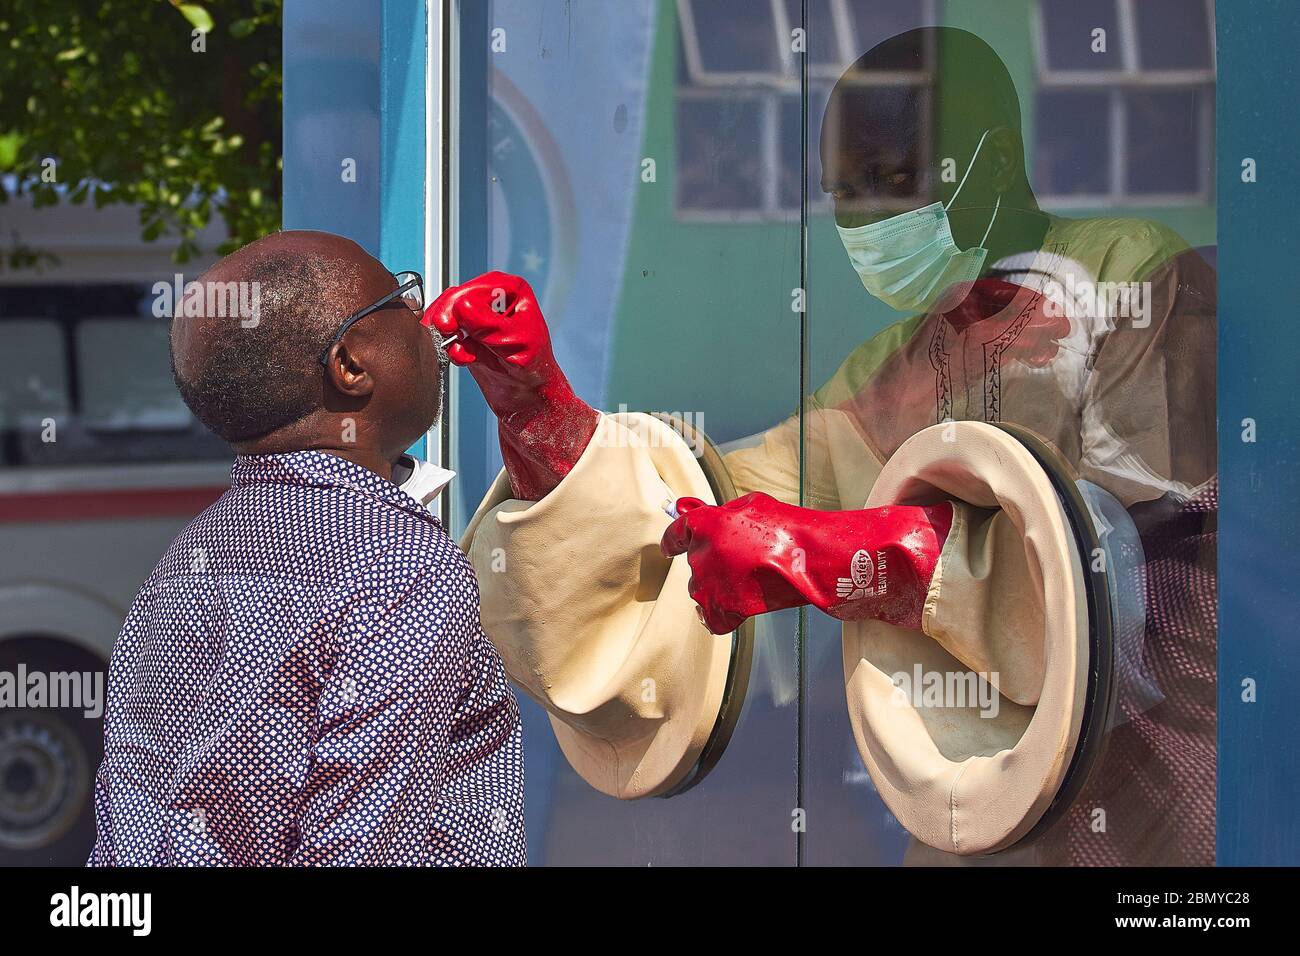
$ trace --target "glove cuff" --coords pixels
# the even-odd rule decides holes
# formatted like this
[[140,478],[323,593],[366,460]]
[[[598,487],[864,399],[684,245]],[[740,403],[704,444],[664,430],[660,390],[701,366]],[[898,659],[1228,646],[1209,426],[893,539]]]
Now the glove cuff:
[[509,413],[498,418],[498,434],[505,466],[515,497],[522,500],[538,501],[555,488],[572,469],[591,440],[599,420],[599,413],[576,396],[566,380],[560,378],[547,383],[531,394],[532,400],[517,403]]
[[952,523],[953,506],[946,502],[933,506],[899,506],[848,512],[817,512],[818,519],[809,523],[797,539],[805,545],[804,568],[792,563],[786,579],[815,606],[841,621],[875,619],[920,631],[926,598],[935,569]]

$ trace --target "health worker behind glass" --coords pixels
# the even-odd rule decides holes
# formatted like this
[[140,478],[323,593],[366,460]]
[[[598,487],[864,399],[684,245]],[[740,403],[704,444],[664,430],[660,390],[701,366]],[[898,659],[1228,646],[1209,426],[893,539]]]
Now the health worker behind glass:
[[[1101,764],[1071,808],[1045,834],[1001,857],[1022,862],[1090,864],[1209,864],[1214,854],[1216,643],[1214,551],[1217,504],[1215,412],[1215,275],[1204,260],[1163,224],[1131,218],[1067,219],[1040,209],[1026,174],[1019,98],[1004,63],[979,36],[954,28],[922,28],[885,40],[848,67],[832,92],[821,130],[822,179],[849,262],[869,294],[910,316],[853,348],[831,379],[807,399],[804,507],[800,507],[800,417],[731,446],[725,462],[743,497],[716,507],[684,499],[663,538],[664,553],[689,555],[692,595],[711,631],[725,634],[750,615],[808,604],[844,621],[875,618],[920,630],[929,585],[952,520],[951,506],[860,510],[884,463],[911,434],[941,421],[962,420],[1019,423],[1050,442],[1083,479],[1104,490],[1132,518],[1126,583],[1140,596],[1136,645],[1120,650],[1120,699]],[[428,314],[441,331],[462,338],[448,350],[452,361],[468,367],[497,416],[507,475],[516,499],[576,494],[614,527],[621,511],[658,508],[570,474],[581,459],[645,453],[610,433],[616,426],[573,394],[551,351],[545,321],[526,281],[494,272],[442,294]],[[887,599],[841,587],[854,554],[863,548],[883,556],[891,583]],[[903,68],[933,71],[932,112],[920,86],[872,86],[872,72]],[[930,138],[956,159],[957,175],[944,178],[923,147]],[[600,568],[552,567],[536,554],[534,573],[600,575]],[[1095,295],[1107,283],[1138,290],[1130,298]],[[1109,826],[1093,827],[1097,807],[1107,808]],[[530,692],[546,703],[551,689],[535,686]],[[497,582],[485,582],[485,607]],[[530,675],[511,674],[526,689]]]

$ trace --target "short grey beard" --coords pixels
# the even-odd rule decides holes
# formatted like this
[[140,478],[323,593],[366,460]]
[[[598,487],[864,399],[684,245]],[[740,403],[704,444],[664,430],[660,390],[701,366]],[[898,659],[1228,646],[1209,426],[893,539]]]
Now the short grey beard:
[[434,342],[437,358],[439,374],[439,386],[438,399],[433,422],[429,427],[434,428],[440,426],[449,383],[450,360],[441,336],[431,324],[429,330]]

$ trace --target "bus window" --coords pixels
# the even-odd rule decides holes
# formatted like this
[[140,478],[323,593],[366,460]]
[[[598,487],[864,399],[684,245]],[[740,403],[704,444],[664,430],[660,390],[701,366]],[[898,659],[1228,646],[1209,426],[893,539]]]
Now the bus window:
[[0,431],[3,465],[38,467],[229,460],[231,449],[204,429],[185,408],[171,378],[168,321],[154,317],[147,283],[114,285],[83,285],[13,286],[0,288],[0,327],[20,373],[0,384]]
[[68,415],[70,403],[63,349],[63,332],[58,322],[44,319],[14,319],[5,324],[9,358],[16,373],[0,378],[0,429],[40,429],[43,419]]
[[186,430],[193,424],[193,417],[183,403],[171,377],[167,324],[163,320],[121,319],[97,319],[78,322],[76,328],[76,348],[83,422],[88,429],[105,432]]

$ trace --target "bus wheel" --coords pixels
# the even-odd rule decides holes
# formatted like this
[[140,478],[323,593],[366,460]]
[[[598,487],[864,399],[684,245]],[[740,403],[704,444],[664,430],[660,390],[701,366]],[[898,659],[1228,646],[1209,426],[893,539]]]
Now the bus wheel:
[[87,717],[90,701],[80,700],[81,706],[59,707],[35,706],[29,695],[33,675],[44,681],[57,674],[93,675],[89,686],[96,687],[102,707],[105,663],[96,656],[78,647],[54,638],[26,637],[0,641],[0,672],[27,676],[26,684],[14,686],[22,706],[0,708],[0,866],[83,865],[95,839],[92,798],[93,778],[102,754],[102,717]]

